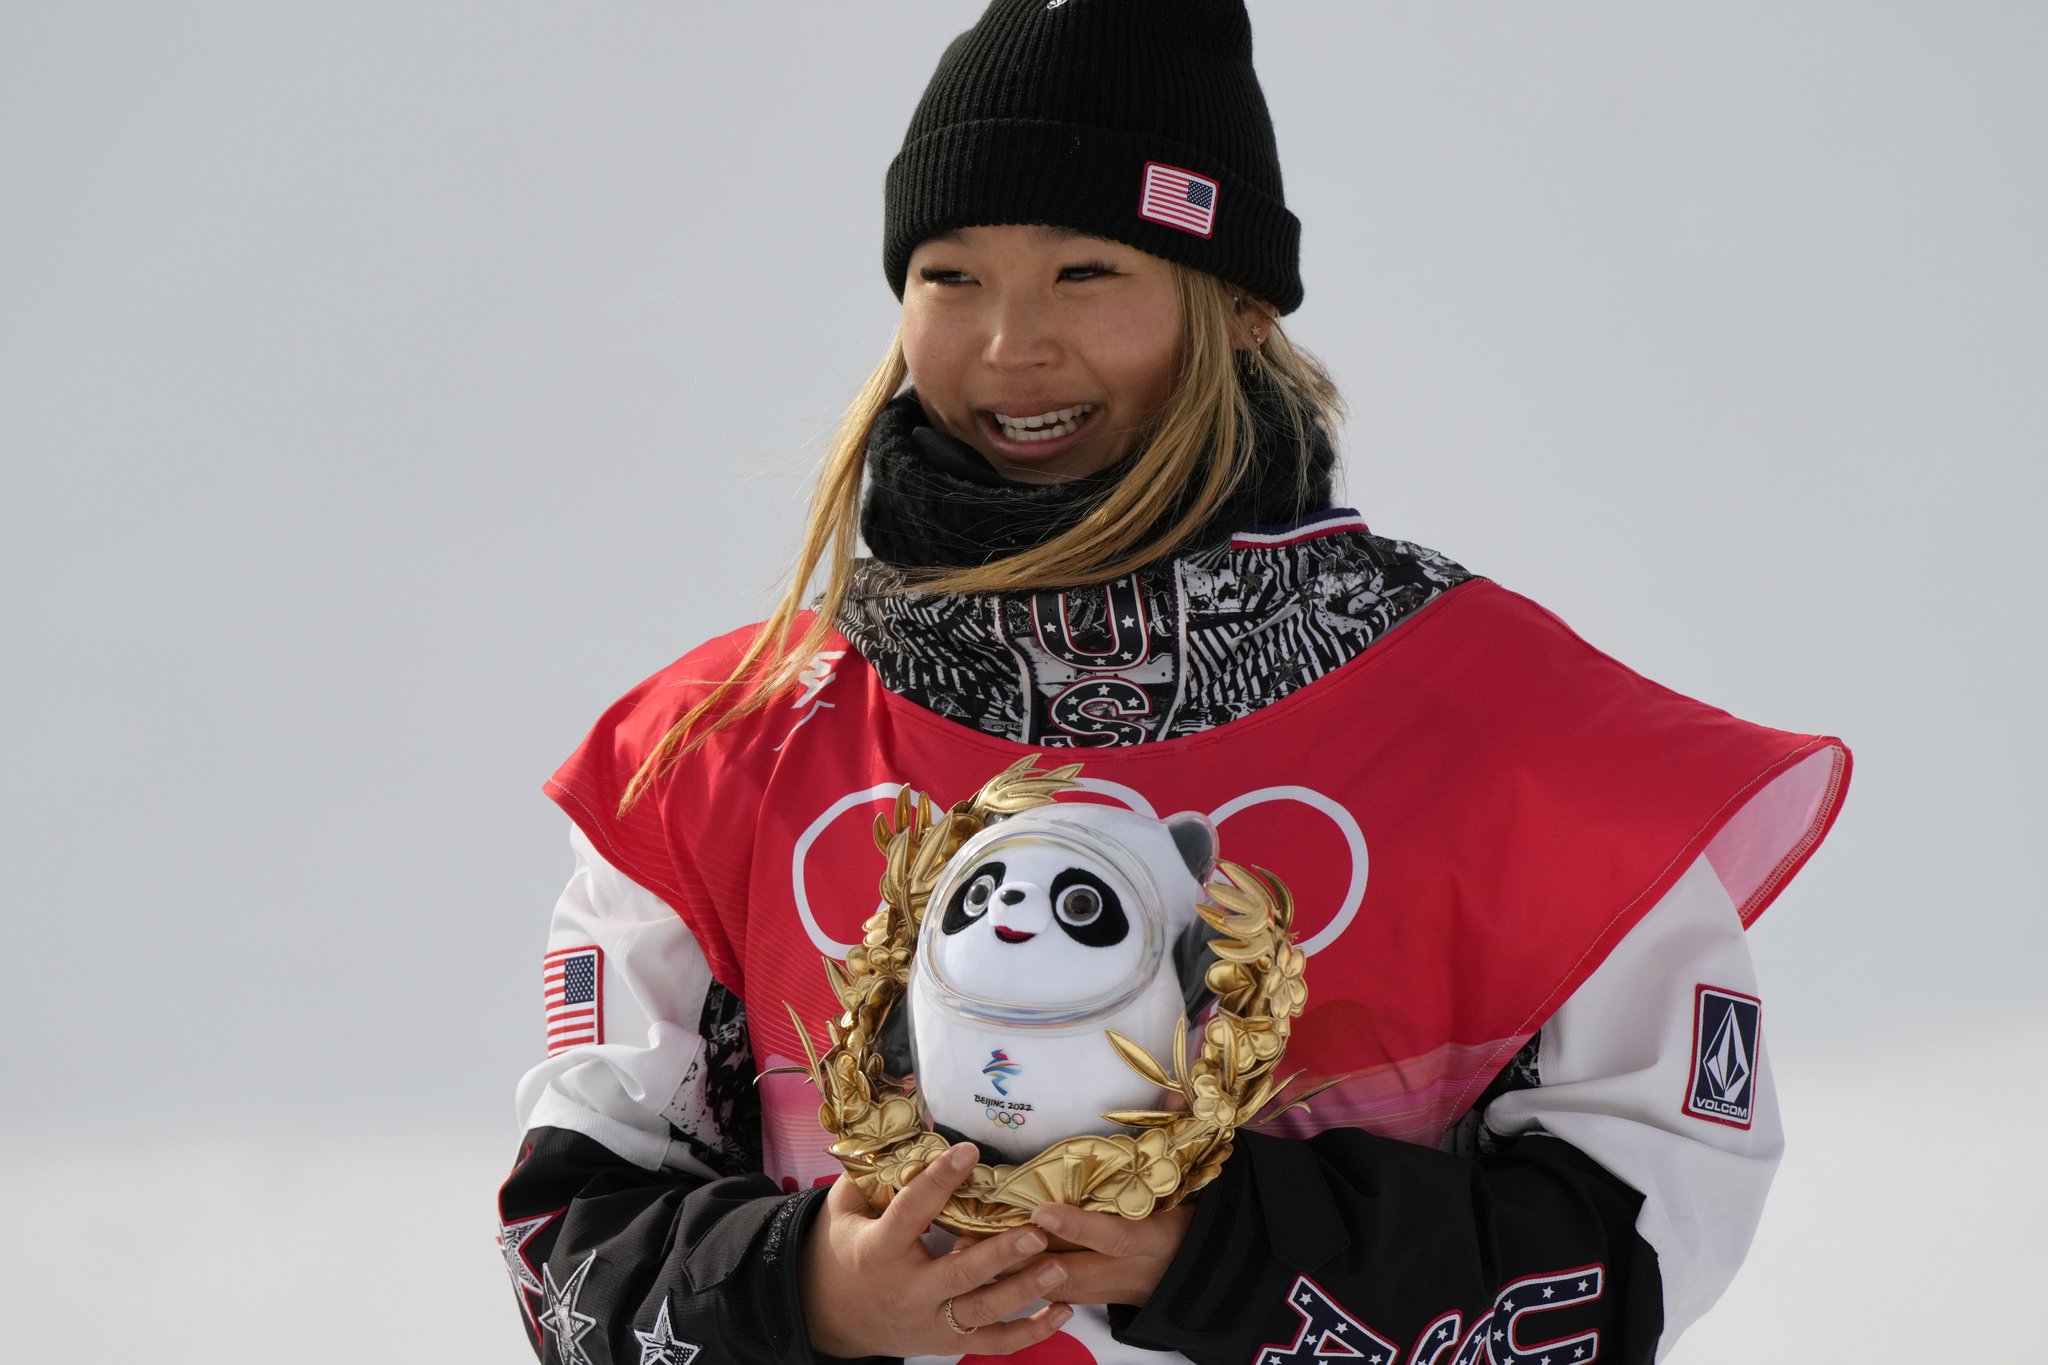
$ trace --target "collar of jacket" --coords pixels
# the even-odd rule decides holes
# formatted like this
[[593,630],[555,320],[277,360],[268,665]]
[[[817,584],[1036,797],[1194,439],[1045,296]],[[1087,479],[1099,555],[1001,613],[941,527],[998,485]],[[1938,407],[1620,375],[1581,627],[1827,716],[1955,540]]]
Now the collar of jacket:
[[[887,404],[871,432],[867,453],[868,482],[861,514],[861,535],[877,560],[903,569],[979,567],[1046,542],[1075,525],[1136,463],[1136,452],[1098,474],[1058,484],[1015,483],[1002,479],[977,450],[929,425],[915,391],[907,391]],[[1319,424],[1312,429],[1307,468],[1303,468],[1293,433],[1270,386],[1248,381],[1246,387],[1257,431],[1252,466],[1215,515],[1176,551],[1210,543],[1246,526],[1279,524],[1329,504],[1336,451],[1328,433]]]
[[[888,690],[941,717],[1020,744],[1093,746],[1177,739],[1250,714],[1340,667],[1426,604],[1472,575],[1431,549],[1371,535],[1351,509],[1328,509],[1300,525],[1241,535],[1156,561],[1109,583],[981,593],[935,593],[917,588],[912,572],[869,558],[857,560],[835,624]],[[1074,684],[1085,679],[1093,690],[1085,697]]]

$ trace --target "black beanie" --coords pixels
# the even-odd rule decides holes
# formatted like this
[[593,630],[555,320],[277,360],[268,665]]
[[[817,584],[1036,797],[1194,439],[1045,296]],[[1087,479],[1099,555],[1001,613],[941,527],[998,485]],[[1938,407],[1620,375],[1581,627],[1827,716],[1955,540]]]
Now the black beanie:
[[919,243],[948,230],[977,225],[1048,224],[1118,241],[1220,277],[1288,314],[1300,305],[1299,222],[1285,207],[1274,131],[1252,63],[1252,33],[1243,0],[994,0],[974,27],[953,40],[938,64],[886,179],[884,265],[891,287],[901,298],[910,256]]

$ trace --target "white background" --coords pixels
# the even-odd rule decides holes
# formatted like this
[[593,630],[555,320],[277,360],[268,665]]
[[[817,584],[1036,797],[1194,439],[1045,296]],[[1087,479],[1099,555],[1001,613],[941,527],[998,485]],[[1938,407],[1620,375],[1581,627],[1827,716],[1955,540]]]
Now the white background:
[[[9,874],[0,1156],[7,1360],[84,1360],[146,1339],[152,1360],[515,1361],[526,1355],[493,1242],[492,1194],[514,1147],[510,1084],[539,1050],[538,953],[567,859],[563,822],[537,788],[610,698],[699,639],[762,614],[794,539],[809,460],[888,338],[893,302],[879,274],[880,179],[932,63],[973,3],[567,4],[362,0],[327,6],[7,3],[0,11],[1,820]],[[1304,242],[1308,302],[1290,325],[1346,385],[1348,494],[1378,530],[1422,541],[1540,600],[1647,675],[1769,725],[1845,736],[1858,770],[1836,834],[1754,934],[1792,1148],[1750,1267],[1677,1360],[1974,1357],[2010,1336],[2039,1276],[2042,990],[2043,537],[2048,371],[2048,10],[2034,3],[1254,3],[1260,59]]]

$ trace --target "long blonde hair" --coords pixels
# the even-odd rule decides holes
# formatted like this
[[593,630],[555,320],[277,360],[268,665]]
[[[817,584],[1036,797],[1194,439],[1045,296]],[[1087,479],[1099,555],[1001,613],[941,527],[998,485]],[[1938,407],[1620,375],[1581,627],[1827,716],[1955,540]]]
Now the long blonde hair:
[[[924,592],[972,592],[1065,587],[1117,578],[1157,559],[1207,523],[1240,483],[1253,461],[1256,436],[1253,413],[1238,371],[1241,355],[1277,397],[1279,412],[1291,428],[1304,476],[1317,428],[1333,429],[1343,416],[1342,399],[1321,363],[1292,343],[1265,308],[1211,275],[1173,263],[1185,334],[1171,394],[1133,466],[1075,525],[1044,543],[978,567],[924,571],[907,580],[906,589]],[[620,802],[622,814],[681,757],[734,722],[765,707],[830,637],[853,580],[864,464],[871,431],[884,407],[902,391],[908,372],[899,335],[841,420],[822,464],[788,587],[733,669],[679,719],[645,758]],[[823,567],[813,617],[799,629],[806,592]],[[1196,491],[1169,526],[1157,528],[1192,485]],[[1247,313],[1263,339],[1247,346]]]

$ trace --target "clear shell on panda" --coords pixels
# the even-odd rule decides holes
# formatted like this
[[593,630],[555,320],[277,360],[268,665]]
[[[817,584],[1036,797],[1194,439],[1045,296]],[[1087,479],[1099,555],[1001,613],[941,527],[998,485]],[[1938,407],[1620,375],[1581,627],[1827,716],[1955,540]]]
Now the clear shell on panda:
[[1160,1088],[1132,1070],[1107,1036],[1111,1030],[1156,1056],[1167,1055],[1190,1008],[1207,999],[1205,928],[1197,913],[1214,861],[1215,833],[1204,816],[1188,814],[1158,820],[1102,804],[1048,804],[992,824],[968,840],[940,873],[924,914],[907,999],[917,1094],[939,1131],[1017,1161],[1067,1137],[1120,1131],[1107,1112],[1157,1109],[1164,1100]]
[[[1035,1021],[1055,1028],[1092,1011],[1118,1012],[1161,980],[1185,975],[1173,947],[1204,940],[1216,959],[1200,980],[1217,998],[1189,1051],[1185,996],[1166,1048],[1148,1048],[1112,1029],[1099,1032],[1156,1105],[1096,1115],[1109,1129],[1062,1138],[1018,1163],[981,1164],[972,1172],[936,1221],[955,1232],[984,1235],[1024,1224],[1038,1204],[1054,1202],[1136,1218],[1182,1201],[1214,1178],[1231,1150],[1235,1128],[1275,1107],[1292,1078],[1276,1073],[1293,1020],[1303,1008],[1305,957],[1290,939],[1294,905],[1284,883],[1269,873],[1218,860],[1194,914],[1201,928],[1189,933],[1161,914],[1159,960],[1146,947],[1127,979],[1114,971],[1087,978],[1101,988],[1082,997],[1073,986],[1049,987],[1010,1005],[1036,1011]],[[845,1013],[827,1022],[828,1047],[821,1057],[792,1009],[821,1102],[820,1122],[835,1138],[829,1149],[877,1208],[949,1145],[886,1059],[885,1037],[902,1024],[923,924],[982,874],[949,883],[946,898],[935,894],[956,855],[994,823],[1053,804],[1055,796],[1078,786],[1079,763],[1041,771],[1033,755],[995,776],[973,798],[942,811],[927,797],[904,791],[874,831],[885,860],[881,904],[843,966],[828,958],[824,968]],[[953,1006],[975,1005],[981,978],[966,960],[944,964]],[[1068,918],[1090,919],[1085,897]],[[1198,842],[1193,825],[1178,830],[1180,840]],[[1090,808],[1071,802],[1058,808],[1060,816]],[[1194,860],[1176,843],[1183,871]],[[992,997],[999,1003],[1017,991],[1002,987]],[[1289,1098],[1299,1104],[1322,1086]],[[954,872],[980,867],[972,857]],[[993,901],[1001,881],[986,886]]]

